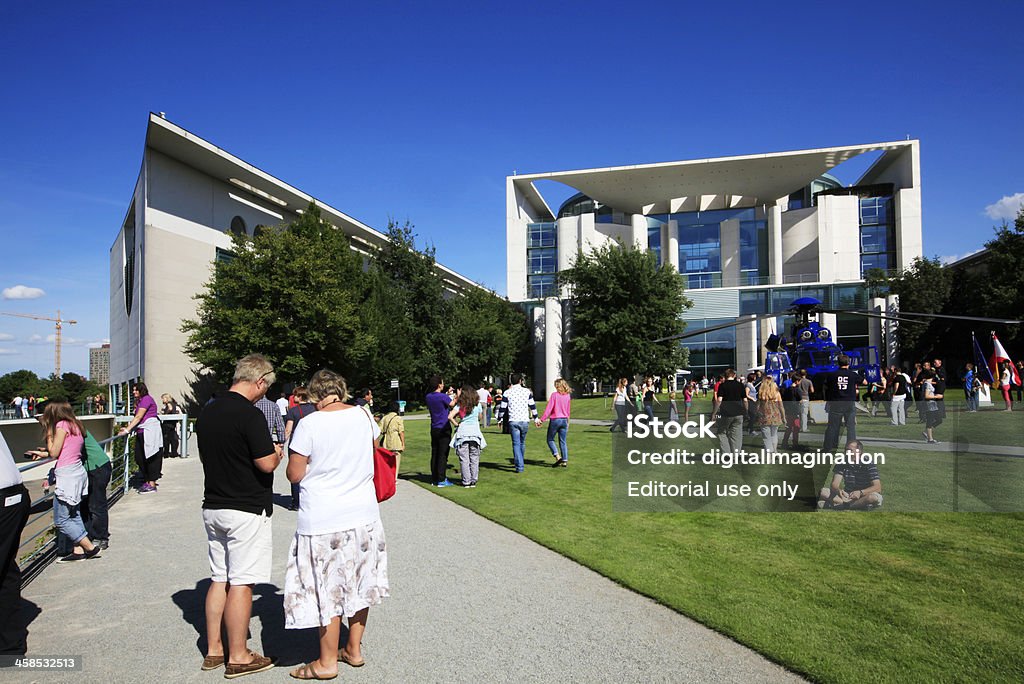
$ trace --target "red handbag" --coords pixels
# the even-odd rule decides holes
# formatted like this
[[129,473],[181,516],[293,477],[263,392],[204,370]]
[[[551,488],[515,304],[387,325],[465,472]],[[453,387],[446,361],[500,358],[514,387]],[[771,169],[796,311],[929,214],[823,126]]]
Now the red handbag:
[[[396,493],[397,467],[395,453],[376,444],[376,441],[372,441],[374,470],[373,480],[377,502],[382,502],[391,498]],[[367,414],[372,424],[374,419]]]

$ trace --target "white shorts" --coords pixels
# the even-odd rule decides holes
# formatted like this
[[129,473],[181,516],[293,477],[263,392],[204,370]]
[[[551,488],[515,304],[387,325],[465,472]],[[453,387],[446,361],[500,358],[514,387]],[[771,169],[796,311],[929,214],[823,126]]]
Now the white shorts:
[[272,555],[272,519],[264,513],[254,514],[230,509],[214,510],[203,509],[203,518],[208,537],[209,555],[212,581],[240,585],[270,582],[271,577]]

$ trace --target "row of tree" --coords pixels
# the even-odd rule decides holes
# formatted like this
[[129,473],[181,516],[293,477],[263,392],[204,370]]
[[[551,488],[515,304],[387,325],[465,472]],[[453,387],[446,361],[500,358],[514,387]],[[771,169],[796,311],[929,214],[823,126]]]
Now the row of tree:
[[[901,309],[915,312],[1008,319],[1020,319],[1024,314],[1024,207],[1021,207],[1012,225],[1006,222],[996,228],[994,237],[984,244],[988,252],[975,268],[952,268],[942,265],[938,259],[917,258],[909,269],[893,277],[887,277],[882,273],[870,274],[867,283],[869,288],[899,294]],[[938,357],[955,367],[972,360],[971,333],[976,334],[986,355],[991,348],[988,344],[990,330],[994,329],[1007,347],[1024,339],[1021,325],[997,325],[960,319],[928,318],[921,324],[899,324],[898,339],[902,358],[908,362]]]
[[23,369],[0,376],[0,403],[9,404],[15,396],[26,396],[45,397],[51,400],[66,400],[77,406],[84,402],[88,397],[98,394],[107,397],[107,387],[95,383],[76,373],[66,372],[59,377],[53,374],[46,378],[40,378],[33,371]]
[[352,388],[372,387],[378,397],[387,394],[390,379],[400,380],[403,398],[422,398],[429,376],[439,372],[450,382],[479,383],[489,376],[500,377],[524,368],[531,357],[526,315],[520,308],[482,288],[471,288],[462,296],[450,296],[436,272],[433,248],[416,249],[413,225],[388,222],[388,241],[375,250],[355,251],[348,237],[325,220],[314,203],[297,220],[279,230],[263,231],[253,238],[234,234],[232,258],[218,262],[208,285],[198,295],[197,319],[185,321],[182,330],[188,334],[186,353],[219,384],[229,383],[236,359],[256,350],[267,355],[275,365],[280,383],[304,384],[316,369],[329,367],[344,375]]

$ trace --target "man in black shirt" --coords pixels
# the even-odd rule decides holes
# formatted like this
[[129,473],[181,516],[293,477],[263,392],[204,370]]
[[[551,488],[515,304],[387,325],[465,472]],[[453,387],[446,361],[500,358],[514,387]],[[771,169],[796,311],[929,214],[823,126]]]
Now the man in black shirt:
[[[264,415],[253,403],[264,397],[275,378],[273,367],[263,355],[251,354],[237,362],[231,390],[216,395],[202,410],[195,427],[205,477],[203,515],[208,541],[212,580],[206,600],[206,615],[208,650],[201,669],[210,670],[225,666],[225,676],[231,678],[271,669],[275,663],[271,658],[248,651],[247,640],[252,604],[252,585],[270,581],[272,550],[271,524],[273,472],[282,458],[281,447],[272,443]],[[226,627],[228,642],[227,654],[221,637],[222,625]]]
[[[881,483],[877,467],[873,462],[835,465],[833,478],[830,487],[823,488],[819,495],[818,508],[847,509],[865,509],[876,508],[882,505]],[[863,446],[859,440],[850,440],[847,444],[847,454],[860,456]]]
[[743,419],[747,409],[747,396],[745,386],[736,379],[736,371],[730,367],[725,373],[725,379],[719,386],[715,397],[718,416],[716,420],[718,434],[722,452],[737,453],[742,449]]
[[824,391],[828,416],[828,422],[822,448],[822,452],[834,452],[838,446],[840,433],[843,423],[846,425],[848,442],[856,440],[856,405],[858,385],[866,384],[866,380],[858,373],[850,370],[850,358],[844,354],[840,354],[837,359],[839,369],[827,375],[824,384]]

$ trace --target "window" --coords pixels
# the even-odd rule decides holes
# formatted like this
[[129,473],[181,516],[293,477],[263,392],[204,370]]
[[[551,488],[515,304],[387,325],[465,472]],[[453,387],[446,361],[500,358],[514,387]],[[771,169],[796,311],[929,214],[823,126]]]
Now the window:
[[527,248],[555,247],[557,243],[557,228],[555,222],[545,222],[543,223],[530,223],[527,227]]
[[133,199],[123,225],[124,241],[123,250],[124,272],[123,277],[126,314],[130,316],[132,311],[134,294],[135,257],[136,237],[135,204]]
[[246,223],[242,217],[236,215],[231,221],[229,231],[230,233],[240,235],[247,235]]
[[892,205],[892,197],[862,197],[859,201],[859,208],[861,267],[861,276],[864,277],[867,272],[873,269],[892,271],[895,267],[895,227],[891,209]]
[[[692,377],[699,377],[703,375],[711,376],[723,373],[726,368],[735,365],[736,335],[735,328],[727,328],[684,340],[680,343],[689,349],[689,364],[688,368],[692,373]],[[733,319],[699,319],[687,321],[687,331],[697,330],[723,323],[731,322]]]
[[656,258],[656,262],[659,266],[663,263],[662,258],[661,230],[666,221],[659,217],[648,216],[647,219],[648,247],[649,251],[653,252]]
[[748,291],[740,292],[739,313],[744,315],[768,313],[768,296],[769,292],[765,290],[759,291]]
[[551,296],[557,296],[557,288],[556,277],[553,273],[546,275],[532,275],[528,276],[528,297],[532,299],[539,299]]
[[553,248],[528,249],[528,274],[540,274],[553,273],[557,272],[557,250]]
[[557,295],[556,274],[558,269],[557,264],[558,255],[557,244],[557,222],[528,223],[527,230],[527,285],[528,297],[536,299]]

